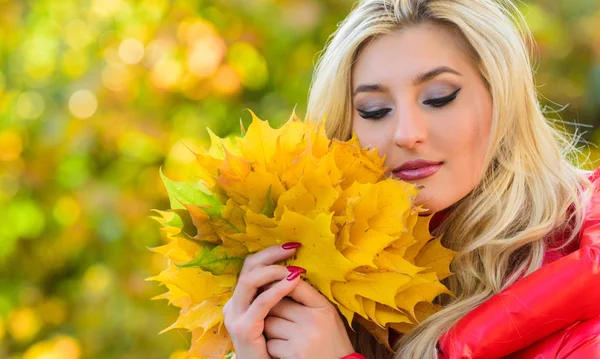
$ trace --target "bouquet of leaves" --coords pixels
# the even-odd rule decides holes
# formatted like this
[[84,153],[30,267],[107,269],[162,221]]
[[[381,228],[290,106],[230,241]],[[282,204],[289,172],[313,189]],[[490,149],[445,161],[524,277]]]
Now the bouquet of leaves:
[[376,149],[362,149],[356,137],[346,141],[330,140],[325,136],[324,125],[301,121],[295,115],[279,129],[274,129],[252,113],[253,121],[241,138],[222,139],[210,132],[211,147],[195,155],[201,170],[200,178],[187,182],[176,182],[160,174],[169,195],[171,210],[157,211],[156,221],[160,222],[168,240],[166,244],[152,250],[168,258],[168,267],[152,279],[163,283],[169,291],[159,296],[181,310],[177,321],[165,330],[184,328],[193,333],[189,357],[222,358],[234,348],[223,323],[222,307],[231,297],[245,257],[269,246],[293,241],[302,243],[295,256],[284,263],[306,268],[305,280],[331,301],[351,326],[355,319],[387,345],[388,327],[404,333],[439,308],[431,302],[438,295],[450,292],[439,281],[450,275],[449,264],[454,254],[429,234],[428,227],[430,217],[421,215],[423,210],[412,203],[418,191],[412,184],[388,178],[385,174],[384,159],[378,156]]

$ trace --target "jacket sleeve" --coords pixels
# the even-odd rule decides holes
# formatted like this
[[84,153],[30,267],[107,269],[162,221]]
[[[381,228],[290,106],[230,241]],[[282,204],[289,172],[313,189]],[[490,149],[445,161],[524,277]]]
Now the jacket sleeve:
[[340,359],[367,359],[366,357],[361,354],[357,352],[350,354],[343,357]]
[[577,322],[566,328],[543,339],[522,350],[507,357],[506,359],[522,359],[540,357],[545,358],[568,359],[577,359],[600,358],[600,315],[593,318],[582,322]]
[[[450,330],[439,339],[440,358],[450,359],[500,358],[519,351],[576,323],[584,322],[600,315],[600,186],[595,183],[592,197],[586,211],[586,218],[583,229],[580,234],[580,249],[544,267],[519,281],[504,291],[494,296],[464,317]],[[586,357],[582,352],[598,350],[597,338],[590,334],[588,339],[580,341],[581,345],[577,347],[577,341],[573,342],[574,348],[571,357],[567,356],[567,349],[561,349],[564,355],[559,358],[577,359]],[[568,346],[573,335],[564,336],[564,347]],[[572,333],[578,332],[583,329],[574,327]]]

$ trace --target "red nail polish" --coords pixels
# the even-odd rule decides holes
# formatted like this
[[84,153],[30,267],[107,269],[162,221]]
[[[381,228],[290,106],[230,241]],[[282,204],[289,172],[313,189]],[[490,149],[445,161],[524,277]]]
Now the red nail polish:
[[301,246],[301,243],[297,242],[287,242],[289,243],[284,243],[281,247],[286,250],[297,248]]
[[303,268],[295,266],[287,266],[286,269],[290,272],[292,272],[285,278],[289,281],[291,281],[297,277],[301,274],[306,273],[306,270]]

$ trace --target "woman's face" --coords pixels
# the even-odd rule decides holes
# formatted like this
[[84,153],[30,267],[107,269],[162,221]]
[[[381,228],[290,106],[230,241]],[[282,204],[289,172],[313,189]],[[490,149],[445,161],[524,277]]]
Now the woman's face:
[[440,26],[423,24],[374,39],[363,49],[354,65],[352,73],[353,108],[353,128],[362,146],[376,146],[381,155],[386,154],[385,163],[390,174],[395,178],[416,184],[422,188],[416,200],[431,212],[437,212],[452,205],[467,195],[479,182],[490,133],[493,101],[477,69],[473,66],[461,44],[452,32]]

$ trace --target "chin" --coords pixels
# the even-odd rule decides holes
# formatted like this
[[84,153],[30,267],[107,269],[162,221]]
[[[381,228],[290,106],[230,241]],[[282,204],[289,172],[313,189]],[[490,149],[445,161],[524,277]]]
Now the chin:
[[417,196],[415,200],[415,205],[420,206],[425,210],[422,214],[432,214],[443,210],[449,207],[451,205],[446,205],[435,199],[440,197],[432,194],[428,194],[426,190],[422,190]]
[[416,206],[420,206],[427,211],[423,212],[423,214],[430,214],[436,212],[437,205],[436,207],[435,203],[436,202],[431,200],[431,196],[429,196],[425,193],[422,193],[425,191],[423,191],[419,193],[415,199],[415,204]]

